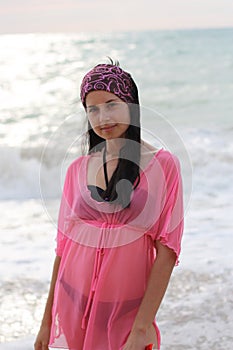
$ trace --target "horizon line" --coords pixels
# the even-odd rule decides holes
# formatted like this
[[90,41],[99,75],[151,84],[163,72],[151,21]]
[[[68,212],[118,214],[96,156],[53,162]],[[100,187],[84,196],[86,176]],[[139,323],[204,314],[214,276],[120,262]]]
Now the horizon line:
[[11,35],[42,34],[74,34],[106,34],[125,33],[140,32],[171,31],[184,31],[205,30],[216,30],[233,29],[233,25],[225,25],[227,26],[222,26],[196,27],[164,28],[152,28],[138,29],[116,30],[109,31],[107,32],[103,30],[95,31],[78,31],[80,30],[74,31],[69,30],[57,31],[35,31],[29,32],[31,31],[5,32],[1,32],[0,30],[0,35]]

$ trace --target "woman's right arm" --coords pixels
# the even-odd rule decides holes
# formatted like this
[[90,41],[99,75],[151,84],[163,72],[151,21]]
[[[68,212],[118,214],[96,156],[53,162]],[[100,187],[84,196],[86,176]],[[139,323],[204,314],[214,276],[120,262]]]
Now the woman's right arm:
[[52,320],[52,310],[54,295],[54,291],[56,282],[61,259],[59,256],[56,256],[54,263],[52,277],[49,292],[47,301],[44,313],[39,332],[36,339],[34,346],[34,350],[49,350],[48,346],[49,342],[50,332]]

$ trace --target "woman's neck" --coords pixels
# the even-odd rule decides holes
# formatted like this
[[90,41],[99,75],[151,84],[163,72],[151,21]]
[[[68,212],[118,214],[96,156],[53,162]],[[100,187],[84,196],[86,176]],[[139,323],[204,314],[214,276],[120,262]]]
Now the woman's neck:
[[125,139],[123,138],[118,138],[114,139],[106,140],[106,155],[111,157],[112,156],[118,156],[121,148],[123,147],[125,143]]

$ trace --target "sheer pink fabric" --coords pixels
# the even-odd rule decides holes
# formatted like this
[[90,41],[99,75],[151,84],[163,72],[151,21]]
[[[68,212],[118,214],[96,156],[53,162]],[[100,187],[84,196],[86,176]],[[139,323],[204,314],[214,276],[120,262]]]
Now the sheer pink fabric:
[[[176,253],[177,259],[177,266],[183,230],[183,203],[182,184],[179,161],[176,156],[165,150],[161,149],[153,157],[142,173],[140,183],[132,195],[130,208],[122,209],[107,202],[99,202],[93,199],[87,187],[87,167],[89,156],[81,156],[71,164],[67,172],[62,197],[58,222],[57,246],[56,253],[61,257],[61,261],[55,290],[50,341],[50,347],[74,350],[119,350],[123,348],[129,334],[146,288],[149,274],[156,257],[154,241],[158,240]],[[159,344],[160,338],[158,327],[154,321],[155,331]]]

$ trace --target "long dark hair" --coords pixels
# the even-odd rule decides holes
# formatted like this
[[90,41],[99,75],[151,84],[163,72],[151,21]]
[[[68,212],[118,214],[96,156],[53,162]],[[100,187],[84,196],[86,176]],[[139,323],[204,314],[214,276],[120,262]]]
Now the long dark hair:
[[[138,90],[134,81],[132,79],[133,87],[132,92],[135,103],[133,104],[128,104],[130,115],[130,124],[125,133],[125,144],[120,150],[118,164],[105,191],[101,195],[102,198],[107,198],[115,203],[119,204],[124,208],[130,208],[130,199],[132,191],[137,187],[140,181],[140,166],[139,168],[141,153],[141,149],[140,145],[141,141],[140,108]],[[100,151],[106,146],[106,141],[95,133],[91,126],[91,125],[88,119],[87,143],[88,141],[88,154]],[[129,180],[127,181],[119,181],[121,180]]]

